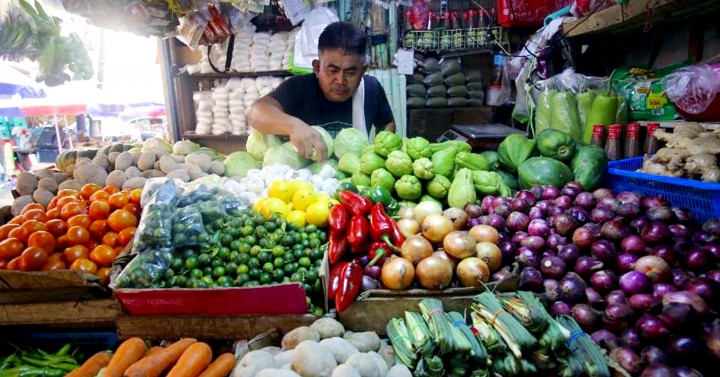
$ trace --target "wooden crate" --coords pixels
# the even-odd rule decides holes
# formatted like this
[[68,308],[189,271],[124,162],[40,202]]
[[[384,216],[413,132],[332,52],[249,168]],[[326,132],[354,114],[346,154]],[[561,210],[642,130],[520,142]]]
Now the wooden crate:
[[43,302],[82,300],[111,297],[109,289],[101,283],[100,279],[93,275],[71,270],[63,270],[43,272],[27,272],[3,270],[0,274],[0,304]]
[[0,304],[0,326],[18,326],[39,327],[55,329],[71,329],[114,328],[116,318],[120,312],[119,304],[115,300],[109,299],[97,299],[91,300],[46,302],[42,303],[18,303]]

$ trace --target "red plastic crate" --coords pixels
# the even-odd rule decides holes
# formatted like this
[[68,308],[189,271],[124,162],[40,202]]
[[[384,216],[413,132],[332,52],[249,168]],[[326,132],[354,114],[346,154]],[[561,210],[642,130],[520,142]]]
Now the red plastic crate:
[[250,314],[263,315],[301,314],[307,313],[306,294],[301,285],[296,283],[246,288],[179,289],[119,289],[114,292],[124,310],[133,315],[246,315]]

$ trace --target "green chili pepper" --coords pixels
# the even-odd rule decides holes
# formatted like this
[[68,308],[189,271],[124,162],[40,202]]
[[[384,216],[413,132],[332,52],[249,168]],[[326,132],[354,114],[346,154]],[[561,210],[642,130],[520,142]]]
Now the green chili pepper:
[[[592,141],[593,129],[593,125],[602,125],[607,126],[615,123],[617,115],[618,103],[618,97],[611,94],[611,84],[608,85],[608,91],[605,93],[598,94],[593,101],[593,103],[587,118],[583,135],[583,142],[588,145]],[[609,82],[612,83],[615,73],[614,70],[610,77]]]
[[346,190],[351,191],[355,193],[358,193],[358,187],[349,182],[341,182],[340,185],[339,191]]

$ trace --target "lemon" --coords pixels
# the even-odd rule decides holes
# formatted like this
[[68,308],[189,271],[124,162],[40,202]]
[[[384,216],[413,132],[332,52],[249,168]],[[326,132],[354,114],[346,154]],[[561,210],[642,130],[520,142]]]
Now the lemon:
[[305,226],[306,224],[306,213],[302,211],[298,210],[294,210],[290,212],[289,212],[286,218],[287,223],[292,223],[299,227]]
[[293,209],[304,211],[310,205],[316,202],[316,195],[313,190],[305,189],[301,189],[296,192],[292,199]]
[[282,180],[273,182],[269,187],[267,193],[269,198],[277,198],[282,200],[287,203],[291,201],[293,194],[290,187],[289,183]]
[[316,201],[321,202],[330,202],[331,200],[330,196],[326,193],[325,192],[321,192],[316,195]]
[[256,201],[252,208],[253,211],[260,213],[261,211],[261,209],[266,199],[262,199],[262,198]]
[[314,225],[318,227],[326,227],[328,224],[329,207],[327,202],[316,202],[309,205],[306,210],[306,219],[307,223]]
[[276,198],[267,198],[263,204],[260,211],[260,212],[266,220],[274,213],[278,213],[283,219],[288,213],[288,207],[286,203],[282,199]]
[[303,180],[295,180],[288,182],[289,191],[293,197],[296,192],[297,192],[304,189],[312,191],[314,194],[314,188],[310,182]]

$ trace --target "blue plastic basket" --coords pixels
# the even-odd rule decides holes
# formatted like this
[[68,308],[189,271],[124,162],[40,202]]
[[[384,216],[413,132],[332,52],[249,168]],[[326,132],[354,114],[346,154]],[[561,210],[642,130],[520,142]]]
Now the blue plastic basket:
[[647,195],[660,195],[669,201],[673,206],[686,208],[692,211],[695,218],[701,222],[714,218],[720,217],[720,183],[708,183],[690,179],[670,177],[638,172],[635,171],[642,168],[643,156],[610,162],[608,166],[608,176],[611,189],[616,192],[629,191]]

